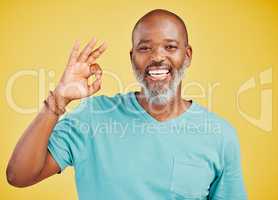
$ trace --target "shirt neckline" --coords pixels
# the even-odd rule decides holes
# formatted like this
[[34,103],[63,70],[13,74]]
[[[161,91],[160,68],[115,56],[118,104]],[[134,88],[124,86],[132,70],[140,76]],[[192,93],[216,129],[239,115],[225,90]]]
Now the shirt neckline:
[[141,106],[136,97],[135,92],[130,92],[129,95],[132,98],[130,98],[133,104],[142,116],[149,121],[158,124],[163,124],[174,123],[182,119],[188,118],[194,109],[197,105],[196,105],[195,101],[191,100],[191,104],[189,108],[185,111],[176,117],[174,118],[163,121],[160,121],[151,116],[145,109]]

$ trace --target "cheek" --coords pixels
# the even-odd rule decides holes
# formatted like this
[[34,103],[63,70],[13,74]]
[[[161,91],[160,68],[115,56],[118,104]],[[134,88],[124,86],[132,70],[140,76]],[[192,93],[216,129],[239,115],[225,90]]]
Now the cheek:
[[185,57],[184,54],[180,53],[177,53],[171,56],[171,61],[173,65],[175,68],[179,68],[183,65],[185,61]]
[[139,54],[135,54],[132,58],[132,60],[136,67],[141,70],[144,70],[146,65],[147,65],[148,58],[146,56]]

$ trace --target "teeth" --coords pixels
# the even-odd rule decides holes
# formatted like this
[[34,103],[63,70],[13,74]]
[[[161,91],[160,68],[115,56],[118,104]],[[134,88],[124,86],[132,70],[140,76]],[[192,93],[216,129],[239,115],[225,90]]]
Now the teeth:
[[151,70],[148,72],[151,76],[164,75],[168,73],[170,71],[166,69],[158,69],[156,70]]

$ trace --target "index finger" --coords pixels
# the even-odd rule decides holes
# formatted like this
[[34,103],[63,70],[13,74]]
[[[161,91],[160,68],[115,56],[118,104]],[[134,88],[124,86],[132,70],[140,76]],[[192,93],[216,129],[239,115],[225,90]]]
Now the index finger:
[[78,58],[78,61],[81,62],[85,62],[87,60],[88,56],[92,51],[97,41],[95,37],[94,36],[91,40],[85,47],[81,52]]
[[68,62],[68,65],[73,65],[76,61],[78,56],[80,44],[80,41],[78,40],[76,40],[71,52],[70,55]]
[[90,54],[88,57],[87,61],[85,61],[89,64],[94,64],[97,58],[99,58],[102,53],[107,49],[107,43],[103,42],[105,43],[103,43],[96,49],[92,52]]

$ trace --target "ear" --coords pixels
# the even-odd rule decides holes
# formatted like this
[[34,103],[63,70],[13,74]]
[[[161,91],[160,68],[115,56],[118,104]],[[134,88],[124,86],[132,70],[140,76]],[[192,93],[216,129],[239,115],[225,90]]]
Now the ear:
[[129,53],[130,57],[130,61],[132,61],[132,55],[133,53],[132,48]]
[[189,67],[192,59],[192,48],[189,44],[186,46],[185,55],[185,59],[188,64],[188,68]]

